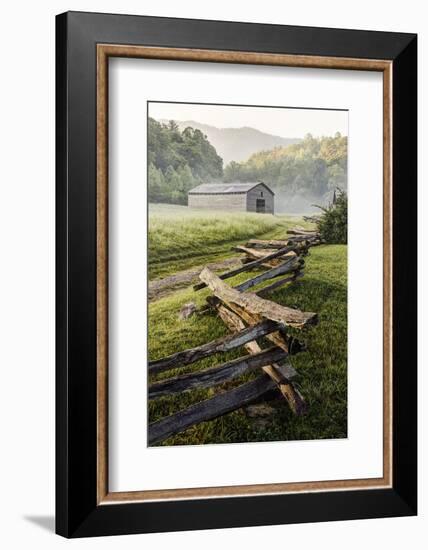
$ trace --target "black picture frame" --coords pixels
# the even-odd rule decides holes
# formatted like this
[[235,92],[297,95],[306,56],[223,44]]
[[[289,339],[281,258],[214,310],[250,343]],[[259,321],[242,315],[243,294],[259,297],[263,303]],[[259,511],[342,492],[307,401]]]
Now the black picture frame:
[[[119,15],[69,12],[57,16],[56,25],[56,329],[56,533],[66,537],[78,537],[341,520],[415,515],[417,511],[417,331],[416,257],[417,251],[417,35],[410,34]],[[392,240],[393,262],[393,480],[391,488],[333,491],[151,502],[97,504],[97,435],[96,312],[96,173],[97,169],[96,116],[96,46],[101,43],[316,56],[328,56],[392,61],[393,95],[392,124],[393,224]]]

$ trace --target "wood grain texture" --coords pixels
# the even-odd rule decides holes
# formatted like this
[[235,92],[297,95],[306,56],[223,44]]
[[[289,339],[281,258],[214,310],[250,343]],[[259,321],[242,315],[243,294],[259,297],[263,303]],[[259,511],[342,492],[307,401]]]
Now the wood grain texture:
[[277,347],[272,347],[255,354],[237,358],[224,364],[197,372],[183,375],[173,378],[154,383],[149,386],[149,399],[155,399],[164,396],[191,390],[212,387],[233,379],[264,366],[272,362],[281,361],[287,357],[288,353]]
[[264,299],[259,297],[253,293],[244,294],[232,288],[225,283],[208,268],[204,268],[200,274],[200,279],[207,284],[207,285],[218,298],[228,303],[233,303],[244,308],[250,313],[279,322],[292,327],[301,329],[306,326],[317,322],[317,314],[310,312],[303,312],[286,307]]
[[[257,324],[260,320],[260,316],[250,313],[244,308],[236,304],[232,303],[228,303],[227,306],[247,324],[251,326]],[[288,353],[289,353],[289,347],[287,335],[284,330],[279,330],[266,335],[266,339],[270,340],[273,343]]]
[[278,329],[278,323],[269,320],[265,320],[257,325],[245,328],[241,331],[222,337],[218,339],[194,348],[187,349],[157,360],[149,362],[149,374],[154,374],[186,366],[216,353],[230,351],[262,336],[274,331]]
[[[303,415],[306,411],[306,404],[301,394],[295,387],[292,381],[296,373],[294,369],[290,363],[286,360],[285,364],[280,365],[275,363],[263,367],[263,371],[275,382],[279,390],[288,403],[292,411],[297,415]],[[240,327],[245,326],[244,322],[240,316],[226,307],[222,304],[218,304],[217,308],[219,315],[223,321],[231,330],[235,330]],[[248,351],[255,354],[259,353],[261,349],[257,342],[250,342],[245,346]],[[288,352],[288,346],[284,350]]]
[[[229,271],[219,275],[220,279],[224,280],[233,277],[238,274],[245,272],[255,267],[260,266],[263,262],[280,257],[292,251],[294,249],[291,247],[286,247],[275,252],[270,253],[244,265],[238,268]],[[198,283],[192,288],[196,291],[206,287],[206,283]]]
[[96,335],[97,357],[97,494],[97,501],[101,502],[108,493],[108,397],[108,160],[107,155],[108,133],[108,65],[107,58],[102,51],[97,50],[97,88],[98,92],[97,111],[97,184],[96,199],[97,209],[96,213],[97,235],[96,247],[97,251],[97,286],[96,290],[97,302],[97,331]]
[[272,268],[260,274],[255,277],[237,285],[233,288],[241,292],[243,292],[263,282],[291,272],[299,270],[303,264],[303,260],[294,257],[289,259],[278,266]]
[[249,248],[280,249],[288,246],[292,247],[293,243],[291,239],[279,240],[275,239],[267,240],[254,239],[250,239],[245,246]]
[[[296,256],[296,250],[299,250],[301,248],[294,246],[288,246],[278,250],[276,252],[272,252],[272,249],[266,248],[251,248],[241,245],[239,245],[232,248],[233,251],[245,253],[248,257],[256,259],[250,263],[256,266],[261,265],[266,262],[272,259],[279,259]],[[287,252],[279,252],[284,249]],[[256,260],[259,263],[255,263]]]
[[175,434],[179,433],[192,426],[218,417],[242,407],[252,402],[267,392],[275,388],[274,382],[268,378],[263,376],[252,381],[193,405],[182,411],[149,425],[149,432],[148,441],[150,446],[160,442]]
[[320,241],[320,239],[318,235],[313,235],[315,236],[309,235],[292,235],[294,236],[290,236],[289,242],[292,243],[299,243],[301,242],[310,245],[313,243]]
[[393,154],[392,140],[393,136],[392,118],[393,114],[393,66],[390,62],[383,72],[383,199],[383,474],[388,485],[392,485],[393,477],[393,384],[392,376],[393,362],[393,239],[393,172],[392,168]]
[[186,61],[231,63],[299,67],[346,69],[369,71],[384,71],[390,63],[389,61],[381,60],[350,58],[327,56],[289,55],[288,54],[266,53],[238,51],[209,50],[199,49],[142,46],[136,45],[135,46],[116,44],[98,44],[97,46],[106,57],[129,57],[153,59],[165,59]]

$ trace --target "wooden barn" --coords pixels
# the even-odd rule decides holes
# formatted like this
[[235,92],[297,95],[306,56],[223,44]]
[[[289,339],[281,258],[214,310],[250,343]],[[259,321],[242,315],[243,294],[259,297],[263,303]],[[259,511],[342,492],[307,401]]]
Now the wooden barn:
[[262,182],[253,182],[251,183],[208,183],[202,184],[190,190],[188,194],[188,206],[192,208],[203,209],[230,210],[235,211],[265,213],[274,214],[274,193],[267,185]]

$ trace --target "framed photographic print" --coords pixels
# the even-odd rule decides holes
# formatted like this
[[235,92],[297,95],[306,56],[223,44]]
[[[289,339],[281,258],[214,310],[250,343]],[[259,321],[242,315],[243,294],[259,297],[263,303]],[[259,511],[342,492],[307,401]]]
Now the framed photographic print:
[[416,426],[416,35],[408,34],[70,12],[57,16],[57,511],[57,533],[74,537],[414,515],[417,509]]

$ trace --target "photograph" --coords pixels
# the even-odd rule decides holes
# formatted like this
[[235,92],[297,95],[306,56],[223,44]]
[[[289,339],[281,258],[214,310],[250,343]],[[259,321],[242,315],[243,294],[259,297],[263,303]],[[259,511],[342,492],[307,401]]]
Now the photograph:
[[348,293],[347,289],[348,253],[348,110],[289,106],[212,104],[152,101],[147,101],[147,200],[148,206],[147,255],[148,283],[147,364],[148,388],[148,446],[171,446],[342,439],[348,437],[347,416]]
[[385,550],[423,549],[428,529],[428,477],[420,474],[428,422],[422,371],[428,357],[424,326],[428,292],[422,293],[428,195],[419,173],[427,156],[419,139],[428,121],[428,109],[419,110],[428,56],[428,22],[420,3],[362,2],[259,2],[201,1],[7,2],[2,7],[3,71],[1,128],[3,132],[0,290],[2,389],[0,546],[6,550],[63,550],[76,539],[74,550],[166,550],[263,549],[266,545],[321,550],[366,550],[380,541]]

